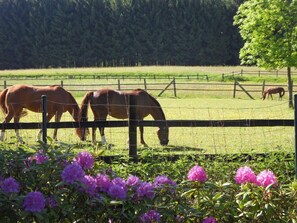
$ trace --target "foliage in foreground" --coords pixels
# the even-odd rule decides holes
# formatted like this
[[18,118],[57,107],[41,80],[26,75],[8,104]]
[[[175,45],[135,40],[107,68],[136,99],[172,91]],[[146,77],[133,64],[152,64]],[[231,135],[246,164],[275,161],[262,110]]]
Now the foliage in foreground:
[[0,197],[0,222],[136,222],[260,222],[295,222],[297,218],[297,183],[293,182],[294,170],[293,154],[274,154],[264,157],[249,159],[236,156],[212,158],[190,157],[180,158],[173,162],[161,157],[157,158],[149,153],[143,154],[139,162],[134,163],[119,159],[111,165],[92,159],[98,154],[86,152],[76,153],[73,147],[67,147],[55,144],[49,145],[41,145],[34,148],[29,148],[23,145],[16,149],[6,144],[1,144],[0,167],[1,182]]

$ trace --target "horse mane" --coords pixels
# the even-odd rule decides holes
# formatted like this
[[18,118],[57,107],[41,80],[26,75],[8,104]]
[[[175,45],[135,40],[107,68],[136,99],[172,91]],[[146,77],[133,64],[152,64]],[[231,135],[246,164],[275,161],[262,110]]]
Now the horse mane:
[[5,115],[7,113],[7,109],[5,105],[6,93],[7,95],[8,88],[4,89],[0,94],[0,108]]
[[[159,102],[158,101],[158,100],[148,93],[146,91],[142,90],[142,91],[146,93],[153,102],[154,103],[156,104],[153,106],[157,106],[159,108],[156,108],[160,110],[162,115],[165,121],[166,117],[165,119],[165,114]],[[139,90],[141,90],[140,88]]]

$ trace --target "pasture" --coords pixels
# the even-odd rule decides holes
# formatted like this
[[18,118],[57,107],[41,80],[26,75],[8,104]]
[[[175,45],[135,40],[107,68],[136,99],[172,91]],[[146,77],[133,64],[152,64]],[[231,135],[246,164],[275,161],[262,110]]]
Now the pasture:
[[[221,153],[238,153],[282,151],[290,152],[294,152],[294,128],[290,127],[281,126],[279,127],[244,127],[246,128],[235,127],[171,127],[169,133],[169,145],[164,147],[159,145],[159,141],[156,134],[157,127],[144,127],[144,136],[145,140],[149,146],[148,148],[142,148],[139,143],[139,130],[138,133],[138,144],[139,150],[150,150],[155,153],[183,154],[212,153],[216,154]],[[245,119],[293,119],[293,110],[288,108],[287,101],[269,100],[229,99],[201,98],[173,98],[161,97],[157,98],[165,113],[167,120],[212,120]],[[58,139],[61,143],[65,143],[70,145],[75,144],[81,148],[86,146],[93,150],[103,150],[106,155],[128,154],[127,146],[128,130],[127,126],[122,128],[106,128],[105,133],[108,142],[113,145],[110,150],[99,144],[96,146],[91,145],[91,136],[89,135],[86,142],[81,142],[78,137],[74,134],[74,129],[58,129]],[[21,133],[26,143],[33,145],[36,144],[36,137],[39,130],[22,130]],[[41,122],[41,114],[29,112],[27,116],[22,118],[20,122]],[[7,130],[7,140],[13,142],[16,140],[14,130]],[[62,121],[73,121],[72,117],[68,114],[64,113],[62,117]],[[48,136],[52,137],[53,129],[48,129]],[[93,120],[92,112],[89,110],[89,121]],[[76,97],[77,102],[80,104],[82,97]],[[97,130],[97,140],[101,139]],[[144,120],[153,120],[150,116]],[[116,120],[109,117],[108,120]]]
[[[96,90],[100,88],[111,86],[115,88],[116,79],[83,79],[84,75],[92,75],[106,77],[117,74],[120,79],[127,75],[136,76],[135,80],[122,80],[120,81],[132,83],[125,88],[143,88],[143,80],[137,80],[138,75],[165,77],[171,75],[178,77],[185,77],[190,74],[206,74],[210,77],[198,93],[195,85],[191,85],[198,80],[185,80],[184,91],[180,90],[177,97],[173,97],[172,89],[165,91],[161,97],[156,97],[166,85],[159,86],[159,90],[148,88],[148,92],[157,98],[165,113],[167,120],[217,120],[240,119],[293,119],[293,110],[288,108],[287,101],[287,93],[282,101],[276,100],[261,100],[261,94],[250,89],[256,100],[250,100],[245,93],[237,93],[236,98],[232,98],[232,92],[225,89],[218,91],[213,90],[220,88],[219,83],[222,73],[229,74],[243,70],[247,72],[259,71],[266,72],[256,67],[185,67],[153,66],[149,67],[91,68],[64,69],[44,69],[10,70],[0,71],[0,77],[20,77],[7,79],[8,84],[24,83],[32,85],[60,85],[62,80],[65,88],[69,90],[80,104],[86,90]],[[281,126],[277,127],[200,127],[171,127],[169,134],[169,145],[165,147],[159,145],[155,127],[144,127],[144,137],[149,147],[143,148],[139,146],[139,150],[151,150],[155,153],[183,154],[210,153],[234,153],[283,151],[292,152],[294,147],[294,128],[290,127]],[[91,144],[90,134],[85,142],[81,142],[74,133],[74,129],[58,129],[58,136],[59,142],[77,146],[81,148],[86,146],[96,150],[103,150],[106,155],[128,154],[127,148],[128,128],[105,128],[107,140],[113,146],[108,150],[99,143],[95,146]],[[36,145],[36,137],[39,130],[22,130],[21,134],[28,145]],[[274,73],[267,73],[262,79],[271,81],[271,83],[286,84],[283,76],[276,78]],[[41,122],[41,114],[29,112],[28,116],[22,118],[20,122]],[[242,75],[242,82],[257,83],[260,79],[257,75]],[[16,140],[14,131],[10,130],[7,133],[7,141],[14,142]],[[73,121],[70,115],[65,113],[60,121]],[[82,79],[72,79],[68,77],[81,75]],[[96,84],[90,89],[83,85]],[[89,110],[89,121],[93,120],[92,114]],[[52,130],[48,129],[48,136],[52,137]],[[100,140],[99,130],[97,132],[97,140]],[[144,120],[152,120],[152,117],[148,117]],[[161,80],[155,80],[157,85]],[[69,84],[75,84],[72,88]],[[3,113],[0,117],[3,121]],[[68,79],[63,80],[66,75]],[[257,91],[261,90],[259,85]],[[108,120],[115,120],[109,117]],[[232,89],[232,79],[230,84]],[[214,80],[219,85],[214,84]],[[139,135],[137,139],[139,145]]]
[[[169,146],[160,146],[155,127],[144,127],[144,138],[149,147],[141,147],[139,143],[139,130],[137,139],[139,152],[141,158],[138,163],[130,162],[127,156],[116,157],[111,165],[97,159],[98,155],[128,155],[127,144],[128,128],[105,128],[106,140],[113,146],[92,145],[90,134],[87,141],[81,142],[72,129],[58,129],[58,142],[49,141],[47,145],[37,143],[36,140],[39,130],[21,130],[20,133],[26,144],[17,143],[14,130],[6,130],[6,143],[1,143],[0,166],[1,171],[0,218],[0,222],[94,222],[136,222],[142,214],[149,210],[156,210],[161,216],[161,222],[176,222],[178,217],[184,222],[200,222],[210,216],[221,222],[291,222],[296,220],[297,185],[294,181],[294,127],[216,127],[173,127],[169,129]],[[177,97],[172,97],[172,92],[165,92],[161,97],[157,97],[158,91],[149,91],[160,103],[168,120],[181,120],[294,119],[294,111],[288,108],[287,94],[283,100],[261,100],[259,96],[252,100],[245,96],[239,95],[235,98],[228,94],[211,95],[206,92],[195,94],[184,92]],[[250,166],[257,176],[270,169],[278,180],[266,187],[257,186],[251,182],[243,184],[237,181],[237,173],[245,166]],[[128,182],[129,177],[138,177],[143,183],[134,187],[128,187],[126,197],[118,197],[111,193],[111,188],[122,185],[121,182]],[[36,211],[28,211],[27,200],[32,191],[36,191],[47,200],[46,204]],[[142,200],[135,199],[135,188],[139,189],[143,185],[154,185],[154,198],[149,197]],[[70,167],[77,166],[77,163],[92,164],[85,170],[83,179],[77,178],[75,182],[69,183],[70,178],[74,181],[77,174],[66,174]],[[194,166],[205,168],[207,180],[190,179],[188,175]],[[27,116],[21,118],[21,122],[41,122],[42,117],[41,113],[28,112]],[[109,176],[113,185],[105,192],[101,191],[101,183],[97,183],[103,175]],[[5,185],[13,179],[7,177],[14,177],[14,185],[22,186],[12,193]],[[72,92],[80,105],[85,92]],[[41,80],[34,80],[24,78],[23,82],[30,84],[40,84]],[[69,113],[64,113],[61,121],[74,121]],[[173,162],[165,157],[184,154]],[[37,70],[33,72],[49,72],[50,75],[60,71],[52,70]],[[47,85],[58,84],[52,80],[43,80]],[[91,179],[96,179],[96,192],[92,191],[93,185]],[[197,156],[201,154],[219,154],[219,156]],[[52,138],[53,130],[48,128],[48,136]],[[72,79],[73,83],[81,84],[82,80]],[[168,182],[176,182],[177,187],[171,187]],[[93,119],[91,110],[89,112],[89,121]],[[160,180],[161,186],[155,187],[157,180]],[[71,163],[79,157],[81,162]],[[78,72],[75,68],[66,72]],[[96,139],[100,139],[98,130]],[[266,180],[272,176],[267,174]],[[14,71],[20,73],[29,71]],[[278,84],[285,84],[281,80]],[[152,120],[152,116],[145,119]],[[0,119],[4,118],[2,113]]]

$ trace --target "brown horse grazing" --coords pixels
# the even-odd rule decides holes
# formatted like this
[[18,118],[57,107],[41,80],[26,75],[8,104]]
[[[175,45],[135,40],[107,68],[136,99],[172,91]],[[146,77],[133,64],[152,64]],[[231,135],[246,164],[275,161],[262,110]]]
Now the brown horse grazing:
[[[122,92],[108,89],[104,89],[93,92],[87,92],[82,100],[81,108],[80,121],[87,121],[88,112],[88,103],[93,111],[95,121],[106,120],[108,115],[118,119],[124,119],[128,118],[128,103],[127,105],[129,95],[135,95],[136,113],[136,120],[143,120],[146,116],[150,115],[156,120],[165,120],[165,116],[163,111],[158,101],[144,90],[138,89],[128,92]],[[161,145],[167,145],[169,141],[168,138],[168,127],[159,127],[157,134]],[[147,146],[144,140],[143,133],[143,126],[139,126],[140,132],[140,143],[145,146]],[[106,139],[104,133],[104,128],[99,128],[102,140],[102,144],[107,144]],[[92,130],[92,142],[96,144],[96,126]],[[85,140],[85,131],[82,132],[84,136],[81,140]]]
[[[279,96],[279,99],[282,99],[283,95],[284,97],[285,92],[284,88],[280,87],[275,87],[277,88],[269,88],[263,92],[263,99],[264,101],[266,97],[266,95],[268,99],[269,97],[270,96],[273,101],[272,93],[273,94],[277,94],[278,92]],[[267,95],[268,94],[268,97]]]
[[[76,101],[72,95],[66,90],[59,86],[36,87],[32,86],[24,85],[15,85],[10,87],[3,90],[0,94],[0,107],[4,114],[6,114],[5,119],[3,123],[9,123],[13,117],[15,123],[18,123],[21,117],[26,115],[27,111],[23,111],[24,108],[34,112],[42,112],[42,101],[41,99],[42,95],[46,95],[47,103],[47,122],[49,122],[54,115],[55,117],[55,121],[59,122],[63,113],[68,111],[71,114],[75,121],[78,121],[79,115],[79,107]],[[16,128],[15,132],[18,140],[22,142],[23,141],[19,134],[18,130]],[[3,141],[4,139],[5,131],[6,130],[2,129],[0,140]],[[57,137],[57,130],[55,128],[53,137],[56,141]],[[80,129],[76,129],[76,133],[80,138]],[[42,138],[41,137],[41,130],[38,135],[38,139]]]

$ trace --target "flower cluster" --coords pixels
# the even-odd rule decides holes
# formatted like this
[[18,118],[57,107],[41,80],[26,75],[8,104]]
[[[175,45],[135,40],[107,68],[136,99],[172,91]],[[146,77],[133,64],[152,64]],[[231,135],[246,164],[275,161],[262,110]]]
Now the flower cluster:
[[1,184],[1,187],[2,191],[8,194],[9,193],[19,193],[20,189],[20,185],[13,177],[9,177],[9,178],[3,180]]
[[273,172],[268,170],[265,170],[261,172],[256,176],[255,174],[250,167],[244,166],[245,167],[240,167],[237,171],[234,179],[237,184],[242,184],[251,183],[256,185],[261,186],[265,188],[270,185],[271,185],[277,186],[277,180]]
[[[129,192],[135,201],[139,201],[147,199],[154,199],[157,189],[162,189],[170,186],[171,189],[176,187],[177,183],[164,175],[158,176],[155,178],[153,183],[141,181],[137,176],[130,175],[126,180],[122,178],[114,176],[114,173],[110,174],[115,178],[103,173],[99,173],[95,176],[87,175],[85,174],[84,169],[90,168],[94,166],[94,160],[91,154],[86,152],[81,152],[74,158],[74,162],[66,166],[62,172],[62,180],[67,184],[71,184],[78,185],[79,188],[91,196],[95,196],[101,193],[109,196],[110,198],[115,199],[123,200],[127,199],[128,193]],[[83,185],[83,188],[80,186]]]
[[30,212],[40,212],[45,208],[46,202],[46,201],[42,193],[38,191],[34,191],[36,192],[31,192],[27,194],[24,200],[23,207],[24,205],[24,210]]
[[62,173],[62,179],[67,183],[73,184],[74,183],[78,181],[82,181],[85,175],[85,173],[81,166],[76,163],[73,163],[65,167]]
[[74,162],[78,163],[83,169],[89,169],[93,168],[94,164],[94,159],[92,155],[88,152],[81,152],[74,158]]
[[217,222],[215,218],[213,217],[206,217],[208,218],[203,219],[202,223],[216,223]]
[[207,176],[205,171],[202,166],[194,165],[196,166],[192,167],[188,173],[188,180],[193,181],[197,181],[202,183],[206,181],[207,180]]
[[[46,200],[42,193],[37,191],[35,192],[29,192],[25,197],[23,201],[23,206],[25,211],[30,212],[42,212],[44,209],[46,205]],[[1,189],[4,193],[8,194],[13,193],[19,193],[20,191],[20,184],[13,177],[9,177],[9,178],[1,180]],[[56,206],[56,202],[53,198],[49,198],[49,206],[53,206],[52,207]]]
[[47,155],[45,155],[43,150],[41,150],[37,152],[33,158],[36,162],[36,164],[42,164],[46,162],[49,158]]
[[153,210],[149,210],[149,211],[140,216],[140,218],[139,219],[141,223],[145,223],[160,222],[161,218],[160,214],[157,211]]
[[245,167],[240,167],[237,171],[235,176],[235,180],[237,184],[241,184],[252,183],[256,184],[257,180],[255,173],[254,173],[250,167],[244,166]]
[[[61,209],[65,206],[73,205],[67,201],[68,193],[72,196],[73,200],[69,200],[69,202],[76,201],[84,207],[84,198],[91,206],[103,205],[106,212],[106,217],[112,222],[115,215],[117,219],[123,215],[112,214],[118,208],[122,209],[122,204],[139,205],[139,208],[133,209],[134,220],[145,223],[167,221],[173,217],[175,222],[185,222],[188,215],[183,209],[178,209],[177,213],[172,213],[175,207],[168,213],[163,210],[167,204],[168,199],[174,200],[182,190],[185,184],[188,190],[188,185],[199,185],[199,191],[204,189],[211,185],[211,182],[204,188],[202,183],[207,181],[207,175],[203,167],[196,165],[190,168],[186,177],[188,181],[184,181],[179,185],[174,181],[165,175],[159,175],[150,181],[143,181],[138,177],[130,174],[126,179],[119,177],[111,169],[103,170],[94,174],[94,167],[95,161],[91,154],[87,152],[80,152],[76,157],[68,162],[60,160],[58,167],[63,168],[56,172],[59,173],[57,180],[62,180],[54,185],[59,189],[59,193],[54,194],[47,190],[42,191],[44,187],[37,186],[32,190],[36,190],[20,196],[20,200],[18,210],[22,210],[29,213],[25,213],[24,215],[40,216],[47,213],[47,211],[53,208],[57,210]],[[250,167],[244,166],[237,170],[234,179],[237,184],[245,184],[249,183],[263,187],[272,186],[277,186],[277,179],[272,171],[265,170],[256,175]],[[0,177],[0,194],[5,198],[18,196],[20,189],[25,187],[12,177],[6,178]],[[199,222],[206,223],[216,223],[221,217],[222,213],[218,213],[217,219],[211,216],[207,212],[204,217],[199,213]],[[40,151],[32,157],[39,165],[48,161],[50,158]],[[197,193],[193,198],[199,200],[199,205],[203,204],[201,197],[201,193]],[[184,192],[184,196],[181,200],[187,203],[187,198],[188,194]],[[115,205],[111,212],[105,205]],[[195,187],[191,192],[191,196],[197,191]],[[31,171],[28,165],[26,171]],[[189,205],[193,205],[190,200]],[[45,169],[42,165],[40,168]]]

